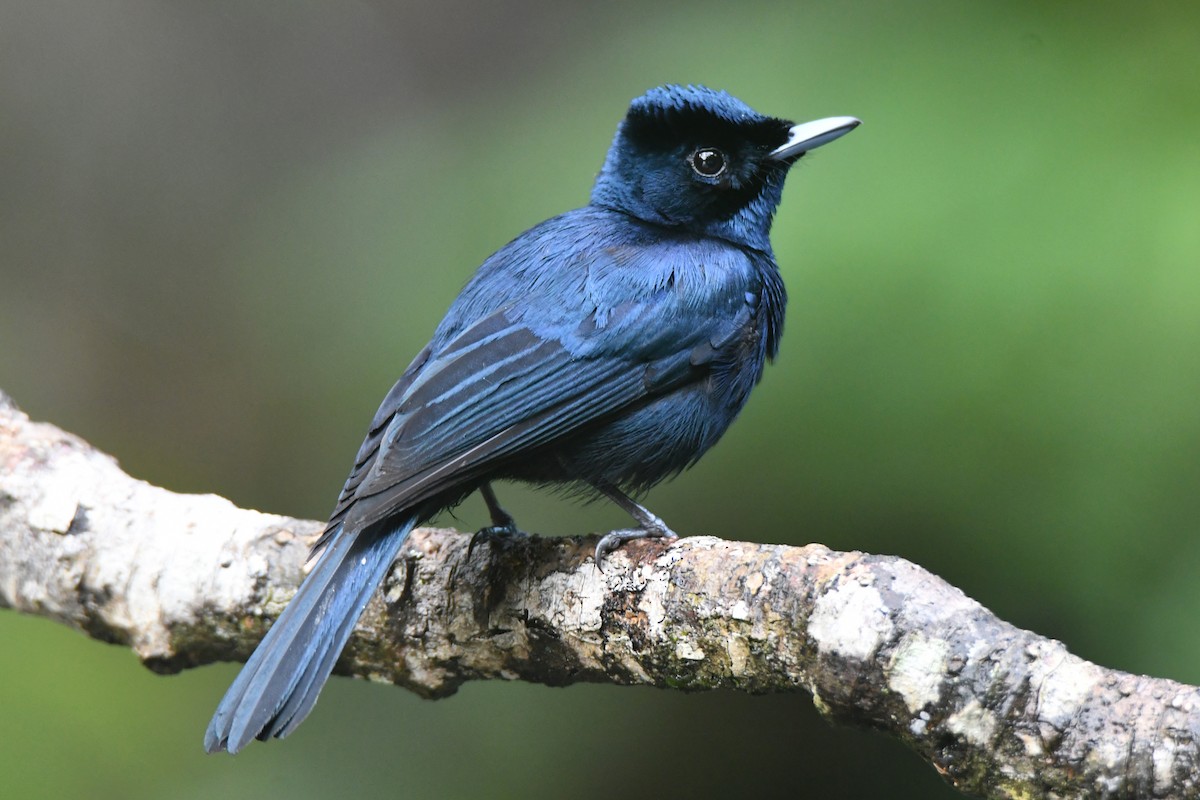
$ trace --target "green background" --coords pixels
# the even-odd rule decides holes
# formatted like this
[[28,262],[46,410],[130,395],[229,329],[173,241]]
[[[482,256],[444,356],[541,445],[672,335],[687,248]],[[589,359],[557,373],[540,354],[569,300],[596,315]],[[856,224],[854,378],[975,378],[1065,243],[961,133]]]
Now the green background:
[[[1063,640],[1074,652],[1108,666],[1200,684],[1200,145],[1200,5],[1180,3],[488,3],[46,2],[0,7],[0,383],[33,418],[51,420],[115,455],[131,474],[180,491],[220,493],[243,505],[310,518],[327,514],[373,409],[479,261],[538,220],[582,203],[627,101],[658,82],[696,82],[727,89],[764,112],[800,120],[847,113],[864,119],[862,128],[806,159],[791,176],[773,238],[792,301],[781,355],[730,435],[697,467],[646,501],[679,532],[900,554],[935,571],[1013,623]],[[388,687],[335,678],[309,721],[287,742],[253,746],[236,758],[203,756],[202,729],[236,668],[226,664],[158,678],[129,654],[51,623],[0,612],[0,769],[7,797],[568,797],[655,796],[956,797],[903,746],[873,734],[825,725],[806,696],[689,695],[644,689],[477,683],[436,704]],[[617,511],[503,486],[501,497],[525,529],[554,534],[602,530],[625,522]],[[447,522],[469,528],[484,523],[481,502],[472,498]]]

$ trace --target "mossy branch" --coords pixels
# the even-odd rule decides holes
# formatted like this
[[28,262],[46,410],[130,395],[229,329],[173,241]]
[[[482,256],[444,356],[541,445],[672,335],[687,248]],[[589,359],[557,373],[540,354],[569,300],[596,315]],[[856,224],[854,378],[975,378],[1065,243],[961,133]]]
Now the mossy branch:
[[[468,679],[513,679],[560,685],[581,681],[651,685],[690,690],[722,687],[754,692],[806,691],[829,718],[885,731],[910,745],[965,794],[1000,798],[1180,798],[1200,796],[1200,689],[1175,682],[1104,669],[1070,654],[1062,644],[1013,627],[940,579],[904,559],[809,547],[763,545],[701,537],[626,545],[598,571],[591,557],[596,537],[491,539],[471,548],[469,535],[445,529],[421,529],[413,533],[393,573],[364,616],[337,671],[402,685],[428,697],[447,696]],[[322,524],[237,508],[219,496],[174,494],[125,475],[114,460],[52,425],[32,422],[0,393],[0,605],[62,622],[101,640],[129,645],[150,668],[164,673],[219,660],[244,660],[301,581],[308,548]]]

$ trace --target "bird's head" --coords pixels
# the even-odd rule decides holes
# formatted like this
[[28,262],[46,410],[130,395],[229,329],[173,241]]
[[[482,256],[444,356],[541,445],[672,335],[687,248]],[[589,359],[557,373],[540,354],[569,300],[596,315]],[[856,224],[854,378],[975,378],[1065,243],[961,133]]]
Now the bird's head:
[[591,203],[621,211],[653,223],[720,237],[761,250],[769,250],[769,229],[788,168],[805,153],[852,130],[860,121],[851,117],[837,117],[796,125],[786,120],[764,116],[731,95],[703,87],[671,85],[655,88],[633,101],[616,135],[592,192]]

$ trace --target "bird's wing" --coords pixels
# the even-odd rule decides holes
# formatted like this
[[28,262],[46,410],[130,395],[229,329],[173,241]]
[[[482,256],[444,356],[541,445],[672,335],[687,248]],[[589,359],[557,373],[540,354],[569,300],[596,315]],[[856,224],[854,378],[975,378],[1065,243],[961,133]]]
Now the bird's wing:
[[328,526],[327,535],[348,520],[356,527],[373,523],[401,509],[410,508],[482,476],[504,462],[606,418],[627,407],[670,390],[704,373],[715,354],[749,325],[751,310],[747,304],[723,314],[692,312],[656,297],[623,305],[604,314],[592,314],[573,326],[528,324],[510,310],[496,311],[461,332],[434,354],[423,353],[391,391],[376,416]]

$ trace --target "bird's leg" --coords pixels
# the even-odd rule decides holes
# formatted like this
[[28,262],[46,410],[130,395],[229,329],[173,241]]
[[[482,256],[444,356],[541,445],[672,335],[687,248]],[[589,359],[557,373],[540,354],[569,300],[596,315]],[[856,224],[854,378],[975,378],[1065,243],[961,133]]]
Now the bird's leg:
[[663,520],[635,501],[615,486],[605,481],[598,481],[591,484],[596,489],[625,511],[630,514],[639,525],[638,529],[612,531],[602,537],[597,544],[594,557],[597,567],[602,569],[602,563],[605,555],[616,550],[623,544],[629,541],[646,538],[675,539],[679,536],[667,526]]
[[479,491],[485,502],[493,525],[482,530],[495,534],[513,534],[519,532],[514,519],[500,504],[490,483],[485,483],[480,486]]
[[514,519],[499,503],[494,491],[489,483],[483,483],[478,489],[487,507],[493,525],[475,531],[469,543],[467,554],[469,556],[480,541],[490,539],[494,537],[521,534]]

